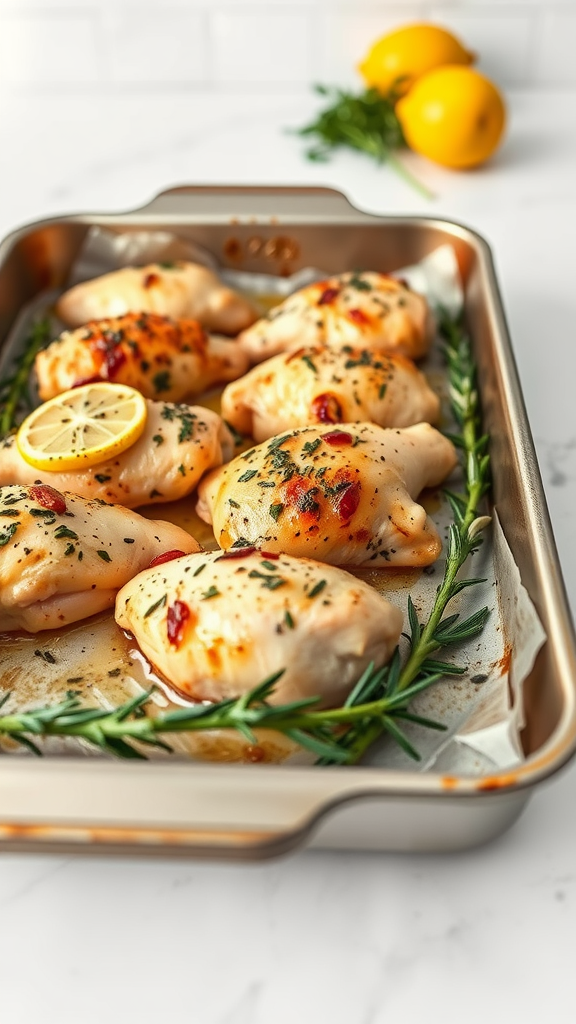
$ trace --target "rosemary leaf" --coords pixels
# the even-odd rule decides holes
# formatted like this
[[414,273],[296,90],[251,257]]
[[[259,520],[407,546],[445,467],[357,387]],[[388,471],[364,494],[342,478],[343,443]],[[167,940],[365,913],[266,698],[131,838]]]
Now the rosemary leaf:
[[49,319],[45,317],[33,325],[26,339],[24,351],[17,361],[12,375],[0,383],[0,438],[4,437],[17,426],[23,406],[29,407],[28,390],[30,375],[37,353],[46,346],[50,339],[51,331],[51,325]]

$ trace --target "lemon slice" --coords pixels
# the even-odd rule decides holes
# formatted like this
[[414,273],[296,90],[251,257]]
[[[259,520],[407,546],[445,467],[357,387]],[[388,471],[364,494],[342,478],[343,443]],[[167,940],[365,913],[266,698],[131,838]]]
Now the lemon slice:
[[118,455],[133,445],[141,435],[145,427],[147,414],[146,402],[140,392],[125,385],[108,382],[98,382],[83,385],[65,392],[51,399],[33,411],[21,424],[16,437],[16,445],[24,460],[36,468],[55,472],[81,469],[91,467]]

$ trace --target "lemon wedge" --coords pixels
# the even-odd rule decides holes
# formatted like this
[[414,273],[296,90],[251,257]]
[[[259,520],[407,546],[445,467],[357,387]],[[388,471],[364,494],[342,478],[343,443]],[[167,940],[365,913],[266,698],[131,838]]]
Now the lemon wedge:
[[125,385],[108,382],[88,383],[64,392],[41,405],[24,420],[17,433],[16,444],[19,452],[26,462],[38,469],[56,472],[88,468],[118,455],[133,445],[140,437],[145,427],[147,414],[146,402],[141,393]]

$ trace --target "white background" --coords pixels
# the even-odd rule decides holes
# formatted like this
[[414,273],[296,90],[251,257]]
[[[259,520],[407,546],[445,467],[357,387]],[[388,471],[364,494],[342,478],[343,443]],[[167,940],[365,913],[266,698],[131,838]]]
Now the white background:
[[[576,233],[576,4],[502,1],[431,3],[240,2],[33,2],[0,0],[0,234],[43,216],[78,211],[116,211],[141,205],[160,189],[177,183],[324,184],[342,188],[359,207],[382,213],[428,213],[463,221],[487,236],[495,258],[572,607],[576,606],[576,552],[573,539],[576,469],[574,237]],[[250,866],[7,854],[0,857],[0,1020],[5,1024],[189,1021],[199,1024],[379,1024],[513,1022],[575,1024],[574,971],[576,927],[576,768],[574,764],[538,789],[518,823],[492,845],[450,856],[303,853],[269,864]],[[416,159],[411,164],[437,195],[428,205],[387,170],[353,154],[342,154],[325,167],[306,163],[299,141],[283,130],[307,121],[317,105],[308,88],[312,81],[358,83],[352,68],[374,37],[414,15],[440,19],[481,55],[481,65],[505,90],[510,116],[506,142],[490,165],[470,174],[453,174]]]

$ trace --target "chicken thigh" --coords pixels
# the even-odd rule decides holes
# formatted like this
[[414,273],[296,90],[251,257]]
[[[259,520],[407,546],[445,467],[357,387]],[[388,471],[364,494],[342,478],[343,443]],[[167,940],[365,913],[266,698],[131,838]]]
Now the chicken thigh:
[[184,261],[166,264],[156,263],[141,267],[126,267],[74,286],[63,294],[57,303],[56,312],[67,326],[78,327],[90,321],[119,316],[131,312],[149,312],[167,316],[197,319],[208,330],[234,335],[255,321],[257,313],[249,301],[237,292],[224,285],[213,271],[202,265]]
[[269,701],[276,704],[318,694],[325,706],[341,703],[370,661],[379,667],[389,659],[399,639],[403,614],[369,586],[342,570],[307,559],[298,559],[245,549],[228,553],[204,552],[179,558],[158,568],[146,570],[121,589],[116,600],[116,620],[120,626],[132,632],[144,654],[175,688],[196,700],[218,701],[240,696],[273,673],[285,669]]
[[37,355],[35,363],[39,395],[44,401],[82,383],[94,380],[111,380],[136,388],[147,398],[162,398],[168,401],[180,401],[205,390],[214,384],[233,380],[246,372],[249,360],[236,342],[213,335],[208,336],[196,320],[172,320],[167,317],[145,313],[129,313],[116,318],[91,322],[75,331],[67,331]]
[[125,509],[59,491],[46,485],[26,487],[18,486],[0,487],[0,630],[23,629],[32,632],[64,626],[113,606],[117,591],[155,558],[175,549],[187,554],[200,550],[197,542],[183,530],[169,523],[149,520]]
[[359,345],[375,351],[403,355],[413,359],[419,358],[427,352],[432,334],[432,324],[426,299],[402,283],[386,275],[375,272],[349,272],[310,285],[294,293],[259,320],[241,333],[238,340],[254,364],[281,352],[310,345],[341,347],[347,345]]
[[41,471],[26,462],[18,451],[14,434],[0,442],[0,484],[29,484],[41,482],[51,484],[61,490],[71,491],[86,498],[95,498],[133,508],[146,504],[174,501],[191,493],[204,473],[232,456],[234,445],[231,435],[219,415],[203,407],[147,401],[147,419],[143,434],[131,447],[111,459],[88,468],[66,471]]
[[305,427],[272,439],[250,450],[204,478],[199,487],[198,515],[212,524],[217,543],[224,549],[253,545],[271,551],[316,558],[336,565],[423,566],[433,563],[442,550],[439,534],[423,508],[413,500],[425,487],[438,486],[456,465],[456,453],[453,444],[429,424],[420,424],[403,429],[385,429],[367,422],[328,430],[323,426]]
[[439,415],[440,401],[412,362],[401,356],[389,356],[373,353],[367,348],[345,346],[341,348],[303,348],[271,358],[225,388],[221,399],[222,416],[239,432],[250,435],[259,442],[289,429],[315,423],[328,423],[371,421],[385,427],[396,426],[402,427],[421,422],[435,422]]

